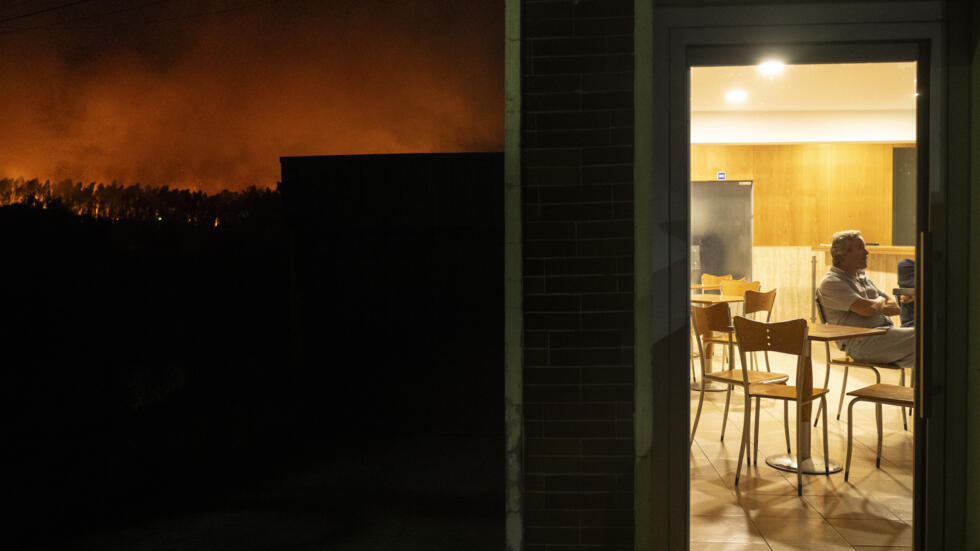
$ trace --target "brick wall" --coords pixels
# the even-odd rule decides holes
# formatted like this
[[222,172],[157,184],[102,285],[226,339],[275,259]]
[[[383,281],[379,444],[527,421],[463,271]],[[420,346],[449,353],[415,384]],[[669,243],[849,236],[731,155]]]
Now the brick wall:
[[525,549],[633,549],[633,279],[632,159],[633,129],[633,0],[524,0],[522,8],[522,182],[524,231],[525,415]]

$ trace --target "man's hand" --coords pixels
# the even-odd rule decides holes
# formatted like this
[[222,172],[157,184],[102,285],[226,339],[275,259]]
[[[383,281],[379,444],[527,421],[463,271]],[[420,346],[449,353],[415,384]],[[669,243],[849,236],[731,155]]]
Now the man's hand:
[[887,316],[899,315],[901,311],[901,307],[895,299],[894,297],[889,296],[886,300],[885,297],[878,297],[881,299],[885,299],[881,313]]
[[896,315],[900,313],[900,308],[897,302],[893,298],[880,296],[873,300],[860,298],[855,300],[850,306],[850,310],[863,316],[869,317],[881,314],[888,316]]

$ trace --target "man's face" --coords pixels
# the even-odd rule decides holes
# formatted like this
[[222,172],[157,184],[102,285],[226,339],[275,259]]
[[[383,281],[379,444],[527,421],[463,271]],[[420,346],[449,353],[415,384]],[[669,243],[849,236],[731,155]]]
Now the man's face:
[[859,270],[864,270],[867,266],[867,258],[869,253],[866,248],[864,239],[860,236],[852,242],[850,250],[841,257],[841,268],[846,272],[853,273]]

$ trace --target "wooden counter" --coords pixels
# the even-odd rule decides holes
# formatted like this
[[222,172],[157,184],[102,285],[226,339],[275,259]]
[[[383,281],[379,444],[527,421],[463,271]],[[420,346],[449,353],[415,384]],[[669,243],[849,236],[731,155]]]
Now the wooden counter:
[[[904,258],[914,259],[915,255],[915,246],[876,246],[870,245],[866,247],[870,255],[889,255],[898,256]],[[814,250],[826,251],[829,255],[831,244],[820,244],[811,248]]]

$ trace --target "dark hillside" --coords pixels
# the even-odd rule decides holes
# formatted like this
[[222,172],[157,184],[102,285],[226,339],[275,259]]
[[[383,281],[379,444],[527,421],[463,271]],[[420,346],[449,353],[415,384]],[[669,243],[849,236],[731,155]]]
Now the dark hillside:
[[7,473],[26,520],[64,512],[67,519],[87,523],[118,512],[115,506],[171,489],[192,487],[202,478],[220,484],[222,476],[233,477],[236,466],[247,467],[240,457],[253,457],[289,420],[288,387],[280,377],[285,362],[287,259],[281,225],[264,220],[261,228],[242,225],[215,230],[182,223],[99,220],[75,215],[57,207],[43,209],[14,205],[0,208],[0,231],[7,241],[0,283],[8,291],[4,309],[3,344],[6,364],[3,409]]
[[[5,380],[2,391],[4,487],[17,508],[12,536],[42,549],[97,536],[131,549],[125,527],[257,504],[255,492],[271,492],[262,507],[286,507],[297,523],[321,509],[343,513],[319,543],[354,537],[370,523],[364,515],[456,510],[495,535],[502,518],[502,261],[499,203],[467,204],[468,214],[452,210],[460,194],[443,194],[436,213],[431,201],[447,184],[422,185],[423,196],[390,195],[391,183],[365,186],[360,200],[325,188],[305,194],[304,211],[285,214],[280,193],[254,190],[205,197],[180,191],[19,183],[15,194],[33,186],[31,201],[0,207],[0,233],[6,241],[0,284],[6,290],[2,331]],[[454,491],[403,487],[410,480],[438,486],[440,479],[466,481]],[[160,529],[174,535],[190,529],[175,520]],[[364,198],[374,202],[375,219],[358,210]],[[307,488],[301,496],[281,486],[298,480]],[[226,526],[227,537],[240,537],[248,527]],[[390,442],[408,462],[390,462]],[[416,209],[412,220],[398,214]]]

